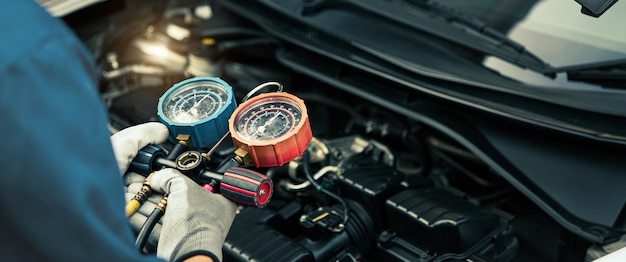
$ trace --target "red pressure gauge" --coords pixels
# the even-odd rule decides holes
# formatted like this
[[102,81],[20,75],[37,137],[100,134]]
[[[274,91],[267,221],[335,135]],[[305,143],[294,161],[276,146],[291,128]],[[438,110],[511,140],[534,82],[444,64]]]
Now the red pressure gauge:
[[259,95],[251,98],[239,105],[232,115],[229,120],[229,129],[235,146],[248,152],[252,163],[257,167],[265,167],[280,166],[303,154],[312,139],[312,133],[305,104],[301,99],[291,94],[280,92],[273,92]]

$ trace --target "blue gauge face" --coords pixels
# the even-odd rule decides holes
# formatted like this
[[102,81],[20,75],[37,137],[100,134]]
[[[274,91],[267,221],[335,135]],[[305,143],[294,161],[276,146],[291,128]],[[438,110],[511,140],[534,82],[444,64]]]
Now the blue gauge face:
[[221,110],[228,101],[229,94],[225,87],[215,82],[209,81],[197,81],[181,87],[173,92],[163,101],[162,109],[163,115],[172,121],[179,123],[191,123],[201,121],[210,117]]
[[175,143],[177,135],[189,135],[193,146],[197,148],[207,147],[218,141],[228,130],[228,119],[237,106],[232,88],[228,83],[216,77],[194,77],[175,84],[160,97],[158,103],[157,114],[159,121],[166,125],[170,132],[169,140]]

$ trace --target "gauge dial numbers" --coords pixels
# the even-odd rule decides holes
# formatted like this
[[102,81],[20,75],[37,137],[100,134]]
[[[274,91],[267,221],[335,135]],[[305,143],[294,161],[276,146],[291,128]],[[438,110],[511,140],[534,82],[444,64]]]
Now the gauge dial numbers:
[[227,120],[235,109],[236,105],[234,94],[231,87],[221,79],[214,77],[195,77],[180,82],[174,85],[163,94],[159,99],[157,113],[160,121],[167,126],[170,131],[170,141],[175,142],[176,135],[183,134],[190,135],[193,146],[197,148],[206,147],[218,141],[228,130],[228,124]]
[[266,140],[270,140],[278,138],[284,135],[294,129],[295,125],[299,123],[302,115],[300,109],[292,103],[279,101],[274,101],[257,107],[246,112],[241,116],[236,127],[236,132],[249,141]]
[[290,161],[304,152],[312,137],[307,111],[303,101],[295,96],[287,93],[279,92],[258,95],[243,103],[235,111],[229,120],[229,127],[235,145],[249,152],[252,158],[252,162],[258,167],[263,166],[278,166]]
[[213,115],[221,109],[228,100],[229,95],[226,89],[222,86],[214,82],[197,82],[190,84],[171,93],[165,101],[163,105],[163,111],[165,116],[175,122],[182,123],[190,123],[200,121]]

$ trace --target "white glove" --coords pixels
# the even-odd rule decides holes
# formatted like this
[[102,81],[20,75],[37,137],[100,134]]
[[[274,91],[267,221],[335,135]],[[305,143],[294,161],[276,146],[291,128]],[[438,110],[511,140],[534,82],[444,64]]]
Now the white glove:
[[150,122],[126,128],[111,136],[111,141],[121,176],[127,171],[128,167],[139,151],[141,149],[149,144],[160,144],[165,142],[169,134],[168,128],[160,122]]
[[[150,144],[160,144],[166,141],[169,133],[169,131],[166,126],[159,122],[151,122],[125,128],[111,136],[111,141],[120,173],[124,175],[126,202],[130,201],[135,194],[141,189],[145,177],[136,173],[126,172],[130,164],[137,154],[139,150]],[[163,196],[160,194],[155,194],[147,199],[137,212],[128,218],[133,230],[138,233],[149,215]],[[158,240],[161,225],[159,224],[154,228],[146,245],[147,250],[154,249]]]
[[236,210],[236,204],[222,195],[209,192],[175,169],[168,168],[159,171],[152,176],[151,186],[154,191],[168,194],[167,206],[162,221],[161,234],[168,237],[160,239],[157,248],[157,256],[170,261],[179,261],[197,255],[206,255],[212,257],[214,261],[222,261],[222,247],[234,219]]

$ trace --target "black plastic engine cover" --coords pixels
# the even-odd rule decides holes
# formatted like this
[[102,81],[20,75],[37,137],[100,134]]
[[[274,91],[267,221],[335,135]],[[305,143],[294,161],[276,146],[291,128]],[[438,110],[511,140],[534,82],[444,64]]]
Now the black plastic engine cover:
[[400,183],[403,178],[403,176],[390,166],[380,163],[368,161],[367,163],[353,167],[338,177],[339,184],[342,191],[342,195],[348,198],[355,200],[365,207],[371,215],[377,232],[387,227],[387,221],[385,216],[384,203],[387,198],[392,195],[401,191]]
[[232,261],[314,261],[312,254],[307,250],[293,241],[282,233],[265,224],[270,220],[278,216],[277,212],[267,209],[251,208],[247,208],[237,215],[225,242],[223,246],[223,258],[225,262]]
[[499,246],[501,250],[491,250],[493,256],[502,257],[504,252],[509,255],[516,250],[517,242],[510,234],[510,227],[506,219],[496,212],[479,207],[442,189],[434,188],[427,188],[423,189],[409,189],[390,197],[386,202],[387,216],[389,220],[390,229],[380,236],[388,237],[380,242],[388,241],[412,247],[418,253],[415,257],[431,257],[439,256],[460,258],[467,257],[477,253],[483,253],[488,249],[494,249],[494,246]]

